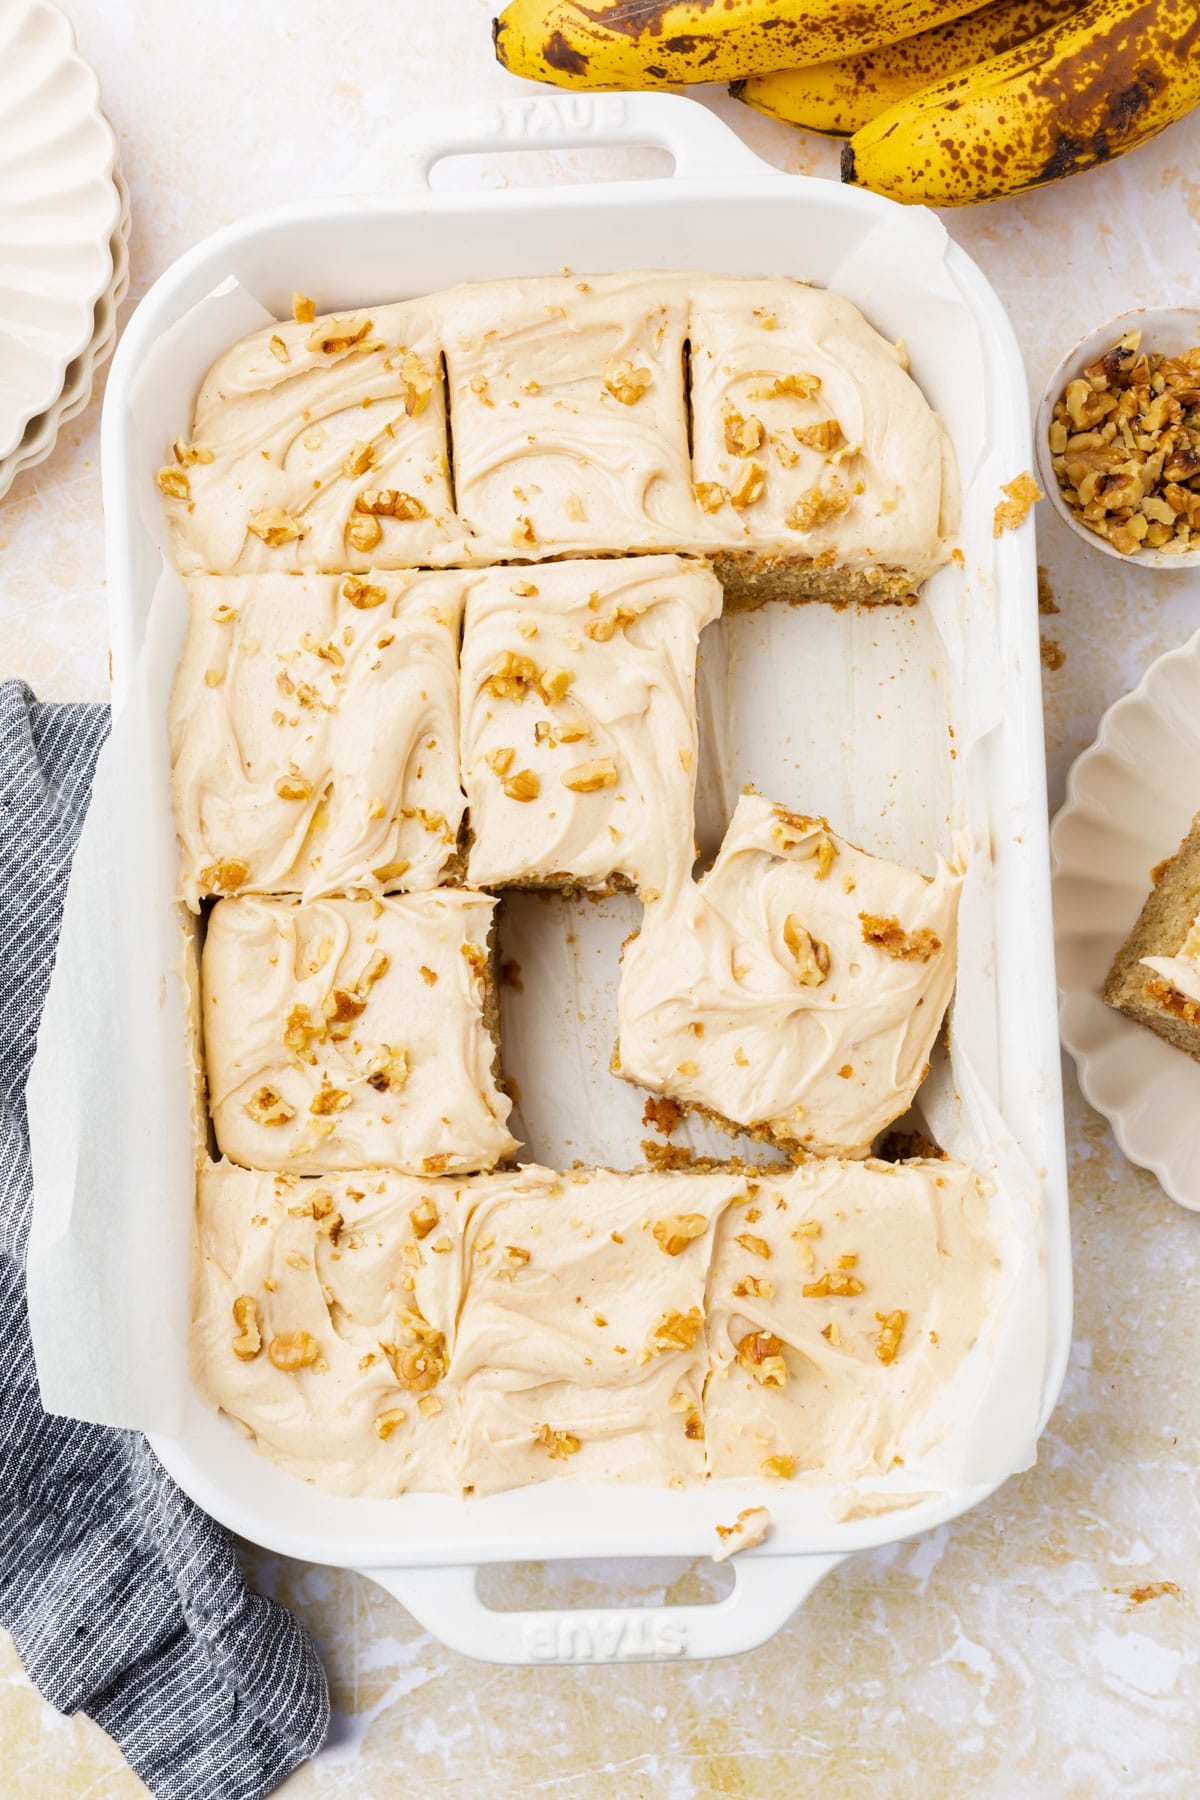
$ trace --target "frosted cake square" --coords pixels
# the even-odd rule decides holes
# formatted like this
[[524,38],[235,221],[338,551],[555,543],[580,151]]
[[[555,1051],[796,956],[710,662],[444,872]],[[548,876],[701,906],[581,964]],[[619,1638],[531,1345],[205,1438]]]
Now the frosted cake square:
[[832,832],[824,819],[798,815],[750,793],[741,797],[714,865],[698,882],[686,882],[671,900],[645,909],[641,930],[625,947],[619,986],[618,1072],[627,1080],[799,1151],[866,1156],[877,1134],[906,1110],[927,1070],[929,1054],[954,986],[959,872],[940,860],[933,879],[864,852]]
[[468,555],[453,507],[440,340],[429,303],[416,301],[270,324],[235,344],[210,368],[196,401],[189,439],[176,439],[171,459],[157,474],[172,531],[174,562],[181,572],[237,573],[312,568],[337,571],[459,563]]
[[297,893],[308,900],[330,892],[425,890],[454,875],[464,803],[458,775],[458,640],[464,594],[460,575],[371,572],[364,576],[266,574],[248,577],[193,576],[188,579],[189,629],[170,700],[172,795],[179,843],[182,897],[192,909],[213,893]]
[[506,1123],[511,1104],[497,1081],[497,1011],[489,948],[494,900],[459,889],[375,900],[327,899],[305,905],[279,898],[221,899],[209,915],[201,968],[202,1021],[211,1116],[221,1153],[248,1167],[302,1174],[381,1167],[422,1175],[490,1168],[516,1149]]
[[452,1370],[461,1389],[463,1465],[477,1494],[561,1476],[679,1486],[704,1479],[705,1453],[702,1408],[707,1362],[704,1317],[706,1278],[716,1216],[745,1182],[733,1175],[619,1174],[604,1170],[562,1174],[530,1169],[480,1190],[466,1233],[468,1281],[455,1341]]
[[708,1468],[712,1477],[804,1476],[840,1481],[884,1473],[936,1435],[936,1403],[976,1343],[994,1302],[999,1265],[981,1181],[969,1168],[947,1159],[888,1165],[811,1160],[782,1176],[760,1171],[749,1205],[727,1209],[717,1225],[706,1322],[712,1366],[705,1407]]
[[199,1176],[197,1255],[191,1346],[194,1375],[204,1396],[254,1435],[259,1449],[290,1473],[336,1493],[388,1497],[410,1489],[458,1492],[457,1404],[446,1399],[449,1352],[463,1287],[461,1245],[466,1203],[455,1183],[422,1181],[387,1171],[358,1171],[317,1180],[249,1171],[224,1162],[205,1165]]
[[720,612],[720,585],[701,562],[665,556],[594,561],[570,560],[526,570],[499,569],[472,576],[468,587],[461,661],[462,772],[470,819],[469,878],[475,886],[572,886],[597,890],[621,881],[647,894],[661,893],[684,877],[694,861],[693,805],[697,740],[695,674],[699,631]]
[[691,485],[684,361],[687,326],[687,277],[635,272],[578,277],[566,275],[474,284],[452,289],[436,298],[443,331],[452,413],[457,504],[478,541],[480,560],[538,559],[561,554],[679,549],[694,541],[696,514]]
[[1131,1020],[1146,1027],[1177,1048],[1200,1060],[1200,818],[1198,814],[1177,852],[1153,872],[1151,889],[1136,923],[1114,961],[1103,990],[1104,1000]]
[[688,319],[695,498],[716,540],[714,560],[732,605],[771,600],[884,601],[910,598],[925,579],[949,557],[958,520],[958,485],[952,451],[940,423],[909,373],[903,349],[884,340],[851,302],[838,295],[788,279],[740,279],[706,276],[693,281]]

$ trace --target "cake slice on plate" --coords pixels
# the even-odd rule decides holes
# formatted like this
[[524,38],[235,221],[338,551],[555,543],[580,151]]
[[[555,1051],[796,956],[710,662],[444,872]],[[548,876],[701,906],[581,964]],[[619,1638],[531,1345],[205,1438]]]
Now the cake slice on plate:
[[1176,852],[1153,872],[1153,885],[1136,923],[1114,961],[1102,992],[1106,1002],[1135,1022],[1148,1027],[1167,1042],[1200,1060],[1200,818],[1199,814]]
[[831,832],[825,819],[796,814],[753,794],[742,795],[711,871],[661,904],[646,907],[641,930],[625,947],[620,978],[617,1071],[623,1078],[714,1116],[733,1130],[748,1129],[789,1149],[826,1154],[867,1155],[877,1134],[906,1110],[921,1081],[954,985],[960,872],[940,859],[933,879],[869,854]]

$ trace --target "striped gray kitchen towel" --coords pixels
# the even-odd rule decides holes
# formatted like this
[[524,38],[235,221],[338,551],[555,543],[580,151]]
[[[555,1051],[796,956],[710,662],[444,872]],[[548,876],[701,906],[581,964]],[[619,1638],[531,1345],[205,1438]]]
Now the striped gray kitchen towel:
[[110,1733],[157,1800],[258,1800],[321,1746],[328,1728],[329,1702],[324,1675],[309,1635],[285,1610],[246,1587],[230,1537],[175,1488],[141,1436],[46,1414],[40,1404],[26,1306],[24,1273],[31,1204],[31,1166],[24,1094],[59,931],[66,881],[110,715],[106,707],[42,705],[21,682],[0,683],[0,1623],[12,1634],[25,1668],[46,1699],[62,1712],[85,1711]]

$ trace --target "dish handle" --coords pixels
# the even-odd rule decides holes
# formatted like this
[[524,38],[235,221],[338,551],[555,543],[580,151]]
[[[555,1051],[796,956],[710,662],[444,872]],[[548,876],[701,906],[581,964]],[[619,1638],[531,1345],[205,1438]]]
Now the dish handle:
[[497,1611],[486,1606],[477,1594],[475,1565],[370,1569],[361,1571],[396,1597],[426,1630],[452,1649],[480,1661],[510,1665],[616,1663],[628,1661],[699,1660],[740,1653],[760,1646],[776,1633],[822,1578],[845,1558],[838,1556],[742,1556],[733,1561],[734,1585],[728,1596],[713,1604],[518,1611]]
[[531,91],[508,98],[421,109],[409,114],[356,165],[341,186],[344,192],[378,191],[381,187],[427,189],[433,166],[454,155],[630,145],[664,148],[675,161],[674,177],[686,179],[779,173],[750,150],[732,129],[701,103],[670,94],[615,92],[569,94]]

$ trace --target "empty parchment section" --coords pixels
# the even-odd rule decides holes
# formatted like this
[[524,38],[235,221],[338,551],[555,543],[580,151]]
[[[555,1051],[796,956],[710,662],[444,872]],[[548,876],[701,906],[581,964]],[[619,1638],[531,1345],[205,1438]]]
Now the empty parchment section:
[[296,893],[306,899],[354,890],[372,893],[428,889],[454,877],[464,804],[458,772],[458,644],[465,578],[457,574],[371,571],[362,576],[264,574],[250,577],[192,576],[186,581],[190,623],[170,702],[172,789],[184,901],[195,910],[207,894]]
[[210,914],[202,957],[202,1019],[211,1115],[222,1154],[249,1167],[305,1174],[380,1166],[425,1175],[491,1168],[517,1148],[506,1124],[510,1102],[498,1084],[495,995],[489,946],[494,900],[465,890],[441,889],[379,901],[331,899],[305,905],[281,899],[245,898],[218,901]]

